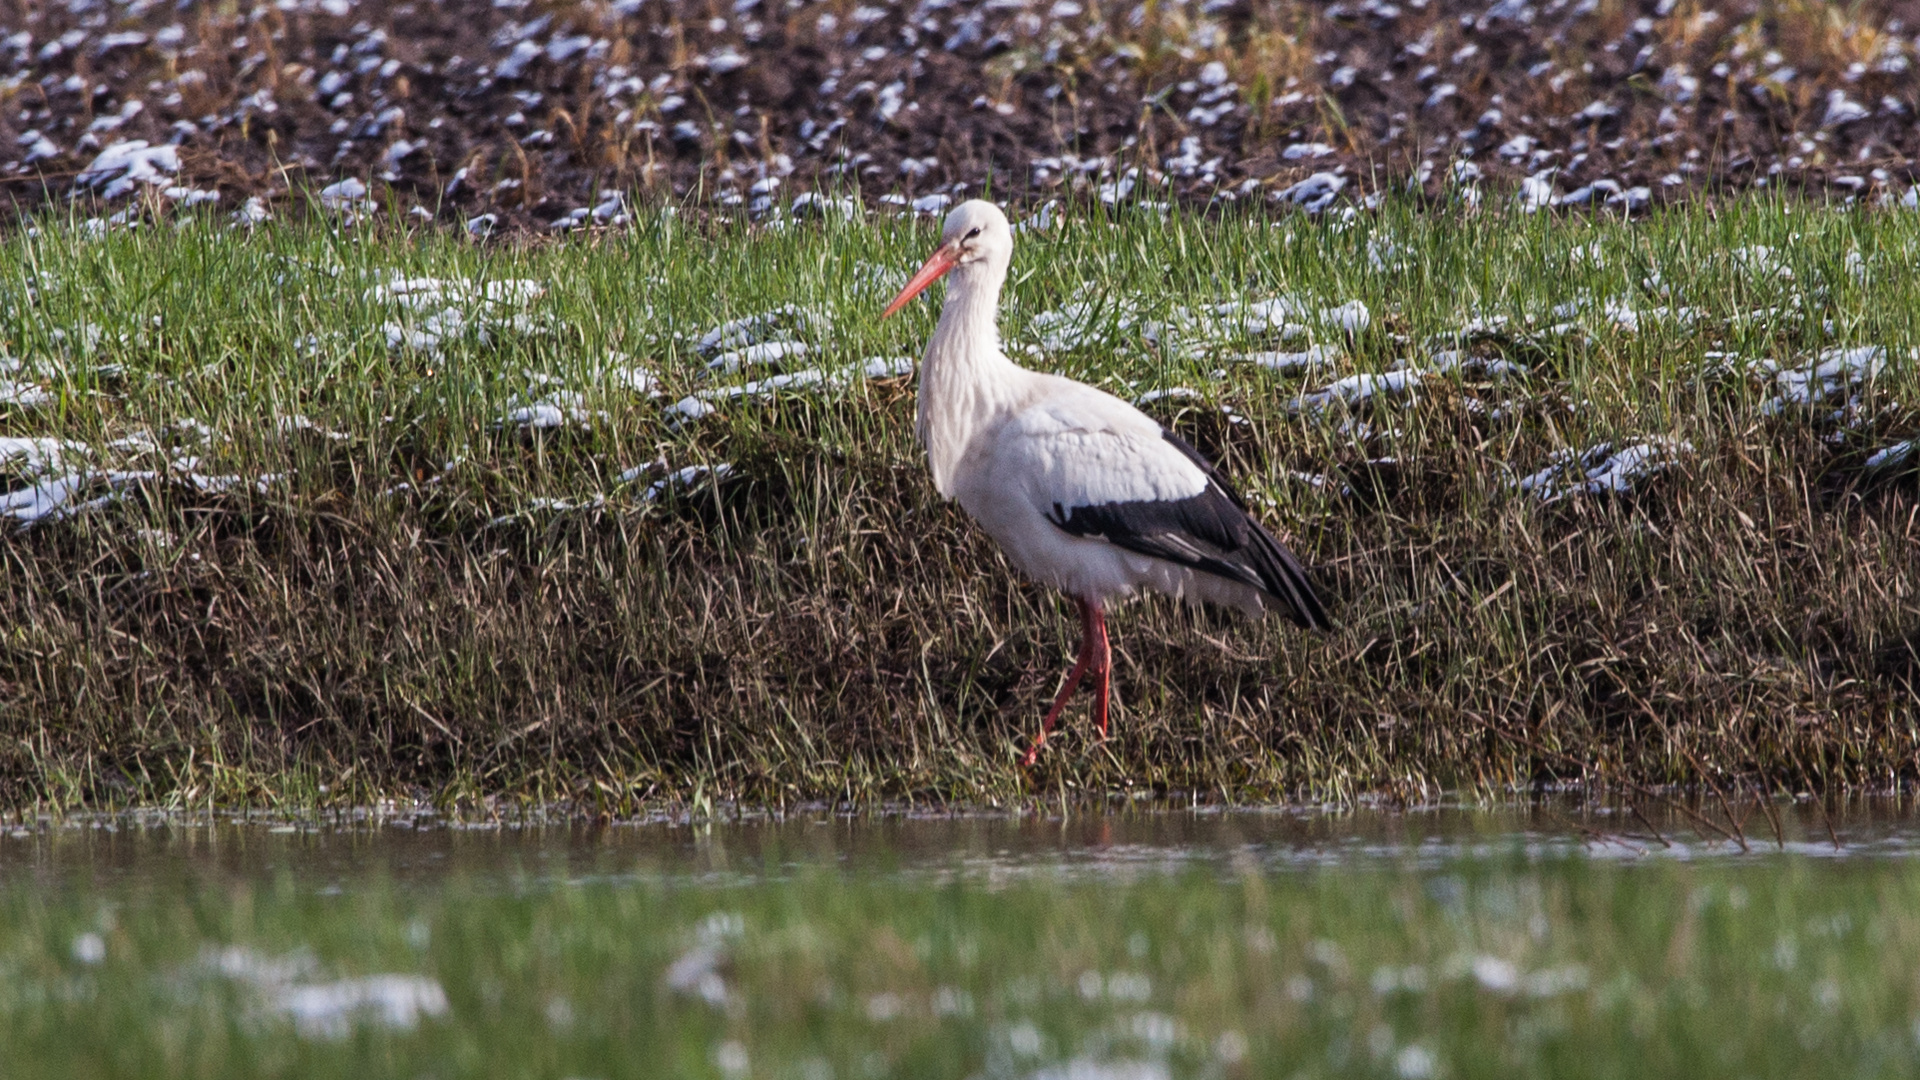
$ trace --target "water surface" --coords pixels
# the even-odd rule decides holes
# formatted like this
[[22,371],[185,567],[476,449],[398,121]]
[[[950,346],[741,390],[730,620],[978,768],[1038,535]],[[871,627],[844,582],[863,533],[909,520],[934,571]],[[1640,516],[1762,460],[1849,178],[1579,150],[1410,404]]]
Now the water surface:
[[1920,820],[1891,798],[1826,809],[1808,802],[1601,807],[1561,800],[1511,807],[1202,809],[1059,814],[839,815],[822,811],[740,821],[605,824],[452,822],[422,811],[266,822],[151,815],[23,822],[0,830],[0,1037],[11,1075],[380,1076],[1018,1077],[1039,1080],[1156,1080],[1182,1076],[1911,1075],[1920,1058]]

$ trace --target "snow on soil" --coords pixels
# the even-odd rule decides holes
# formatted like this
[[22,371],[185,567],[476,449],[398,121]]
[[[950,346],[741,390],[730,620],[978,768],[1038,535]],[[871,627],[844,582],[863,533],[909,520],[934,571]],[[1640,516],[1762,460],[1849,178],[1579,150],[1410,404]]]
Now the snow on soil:
[[1598,443],[1579,453],[1568,450],[1556,451],[1551,455],[1547,466],[1532,474],[1511,482],[1514,489],[1534,495],[1544,502],[1552,502],[1574,494],[1629,493],[1638,485],[1691,456],[1693,448],[1690,442],[1663,436],[1654,436],[1622,446],[1609,442]]

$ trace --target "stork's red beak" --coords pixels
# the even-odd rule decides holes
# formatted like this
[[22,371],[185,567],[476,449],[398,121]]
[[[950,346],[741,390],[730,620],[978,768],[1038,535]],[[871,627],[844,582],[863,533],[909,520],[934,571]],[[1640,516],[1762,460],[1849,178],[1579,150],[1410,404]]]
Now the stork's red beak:
[[940,245],[881,314],[884,319],[896,313],[927,287],[953,269],[958,262],[959,246],[956,242]]

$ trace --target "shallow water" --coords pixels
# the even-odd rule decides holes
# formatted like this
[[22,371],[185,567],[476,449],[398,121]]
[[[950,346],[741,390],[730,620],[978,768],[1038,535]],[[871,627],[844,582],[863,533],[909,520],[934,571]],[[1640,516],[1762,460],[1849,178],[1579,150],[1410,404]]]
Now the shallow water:
[[776,820],[589,825],[449,822],[424,812],[265,822],[145,814],[0,827],[0,1037],[10,1075],[426,1075],[1021,1078],[1025,1080],[1167,1080],[1184,1076],[1909,1075],[1920,1066],[1920,859],[1920,819],[1900,800],[1859,801],[1842,808],[1782,800],[1768,809],[1733,804],[1739,830],[1713,805],[1625,808],[1550,801],[1508,808],[1167,810],[1058,815],[795,814]]
[[293,820],[158,814],[42,819],[0,828],[0,879],[84,880],[97,885],[133,883],[186,871],[222,877],[287,876],[342,888],[364,879],[431,888],[454,876],[471,885],[490,880],[517,885],[649,881],[739,885],[825,869],[908,880],[1133,879],[1145,874],[1228,873],[1387,865],[1434,869],[1459,860],[1514,856],[1640,861],[1801,856],[1820,859],[1904,859],[1920,854],[1920,810],[1904,799],[1881,797],[1825,808],[1808,799],[1733,803],[1733,823],[1714,803],[1589,806],[1555,799],[1507,806],[1197,808],[1111,812],[838,814],[826,811],[708,821],[664,820],[617,824],[452,820],[426,809]]

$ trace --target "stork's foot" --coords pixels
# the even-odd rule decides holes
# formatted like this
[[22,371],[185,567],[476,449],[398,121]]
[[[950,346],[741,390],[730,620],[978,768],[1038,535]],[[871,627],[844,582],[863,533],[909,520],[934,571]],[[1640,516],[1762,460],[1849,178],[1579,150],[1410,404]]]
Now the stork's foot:
[[1083,619],[1083,634],[1076,661],[1046,715],[1040,731],[1022,761],[1022,768],[1031,767],[1063,710],[1085,675],[1092,673],[1096,695],[1094,718],[1102,740],[1108,738],[1108,724],[1111,652],[1102,609],[1099,604],[1075,597]]

